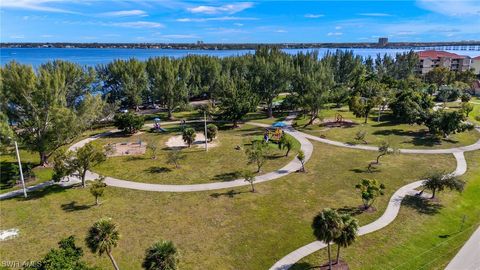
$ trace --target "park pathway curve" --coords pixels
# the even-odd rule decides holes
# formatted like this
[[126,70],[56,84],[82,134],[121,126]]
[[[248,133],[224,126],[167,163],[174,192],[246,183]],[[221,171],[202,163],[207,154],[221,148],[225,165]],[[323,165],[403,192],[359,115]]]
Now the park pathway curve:
[[[370,223],[359,228],[358,235],[363,235],[382,229],[394,221],[398,214],[401,206],[402,201],[407,195],[412,196],[418,193],[417,189],[423,184],[423,179],[406,185],[398,189],[392,196],[385,211],[381,217]],[[317,251],[326,247],[327,246],[324,242],[318,241],[314,241],[293,251],[275,263],[269,270],[287,270],[303,258],[308,256]],[[451,173],[456,176],[462,176],[467,170],[467,164],[463,152],[454,152],[453,154],[456,160],[457,165],[455,171]]]

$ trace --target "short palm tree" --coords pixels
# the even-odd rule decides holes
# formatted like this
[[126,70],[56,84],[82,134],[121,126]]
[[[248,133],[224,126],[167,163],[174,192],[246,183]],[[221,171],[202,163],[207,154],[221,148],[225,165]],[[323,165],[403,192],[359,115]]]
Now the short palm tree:
[[341,215],[342,224],[342,228],[340,233],[338,237],[333,240],[335,244],[337,244],[338,247],[337,252],[336,263],[340,262],[339,261],[340,253],[340,248],[343,247],[345,248],[352,244],[356,239],[358,232],[359,225],[358,224],[358,220],[354,218],[347,214],[343,214],[345,215]]
[[171,241],[160,241],[155,243],[150,247],[146,250],[146,254],[143,262],[142,267],[147,270],[175,270],[178,259],[177,258],[177,249]]
[[112,255],[112,249],[117,246],[120,235],[117,229],[116,224],[112,222],[110,218],[103,218],[93,224],[93,226],[89,229],[85,242],[92,253],[98,253],[100,256],[106,253],[110,259],[112,263],[115,270],[119,270],[118,266]]
[[329,263],[329,269],[333,268],[332,267],[331,252],[330,243],[341,235],[342,224],[342,220],[340,216],[337,211],[328,208],[324,208],[314,219],[312,225],[313,233],[317,240],[322,241],[327,244],[328,257]]

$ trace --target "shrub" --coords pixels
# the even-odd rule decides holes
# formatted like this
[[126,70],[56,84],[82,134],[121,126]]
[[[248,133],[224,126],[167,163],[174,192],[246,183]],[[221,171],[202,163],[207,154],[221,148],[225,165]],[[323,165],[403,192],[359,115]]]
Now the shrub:
[[188,145],[189,148],[192,145],[195,140],[196,136],[195,130],[192,128],[185,128],[182,133],[182,137],[183,141]]
[[207,138],[210,142],[211,141],[217,137],[218,129],[218,127],[216,125],[212,124],[208,124],[207,127]]
[[133,134],[135,133],[143,127],[144,123],[144,119],[143,117],[130,112],[126,113],[116,114],[114,118],[114,125],[125,133],[129,134]]

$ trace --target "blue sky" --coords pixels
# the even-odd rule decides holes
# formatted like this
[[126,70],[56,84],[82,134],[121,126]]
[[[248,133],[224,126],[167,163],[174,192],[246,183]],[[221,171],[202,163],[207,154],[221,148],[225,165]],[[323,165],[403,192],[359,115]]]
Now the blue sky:
[[240,42],[365,42],[376,41],[380,35],[388,37],[393,41],[443,41],[476,40],[480,39],[480,0],[411,0],[395,1],[387,0],[365,1],[211,1],[130,0],[0,0],[1,6],[0,14],[1,24],[0,38],[2,42],[193,42],[197,41],[229,43]]

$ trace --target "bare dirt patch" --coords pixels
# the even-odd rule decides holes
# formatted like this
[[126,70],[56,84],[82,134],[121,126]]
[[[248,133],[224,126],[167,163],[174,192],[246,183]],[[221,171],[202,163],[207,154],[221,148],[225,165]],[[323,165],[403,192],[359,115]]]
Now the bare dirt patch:
[[[189,146],[183,141],[182,136],[183,135],[177,135],[179,136],[174,136],[169,138],[166,144],[169,148],[185,148]],[[205,137],[203,133],[199,132],[197,134],[196,132],[196,137],[194,142],[192,146],[197,146],[195,147],[201,148],[205,147]],[[211,142],[207,142],[207,144],[209,148],[218,146],[219,144],[218,137]]]
[[143,141],[139,140],[131,142],[133,141],[108,144],[107,146],[109,149],[107,156],[110,157],[118,156],[133,155],[141,155],[145,154],[146,150],[146,147],[147,143]]

